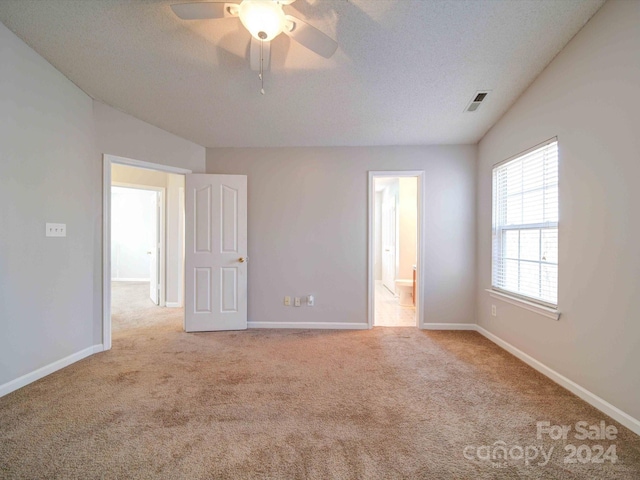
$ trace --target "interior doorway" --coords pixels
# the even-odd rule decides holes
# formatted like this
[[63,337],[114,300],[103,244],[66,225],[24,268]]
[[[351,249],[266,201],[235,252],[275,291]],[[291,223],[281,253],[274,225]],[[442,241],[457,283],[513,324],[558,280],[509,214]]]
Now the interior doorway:
[[111,348],[113,330],[121,334],[123,329],[145,325],[157,319],[175,319],[182,324],[184,320],[184,301],[185,175],[191,171],[108,155],[104,155],[103,168],[103,343],[105,351]]
[[111,189],[111,276],[112,288],[128,284],[145,284],[147,297],[155,306],[165,306],[165,246],[165,187],[139,185],[130,185],[113,181]]
[[421,250],[423,236],[422,219],[422,171],[389,171],[369,173],[369,326],[420,327],[422,315],[422,298],[420,285],[422,285]]

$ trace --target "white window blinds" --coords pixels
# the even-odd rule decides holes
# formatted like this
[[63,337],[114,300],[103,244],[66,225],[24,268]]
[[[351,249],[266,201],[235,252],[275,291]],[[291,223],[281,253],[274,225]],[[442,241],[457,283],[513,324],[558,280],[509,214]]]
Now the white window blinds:
[[493,170],[493,238],[492,283],[493,288],[522,296],[550,306],[557,306],[558,265],[558,161],[557,140],[554,139],[515,158],[498,165]]

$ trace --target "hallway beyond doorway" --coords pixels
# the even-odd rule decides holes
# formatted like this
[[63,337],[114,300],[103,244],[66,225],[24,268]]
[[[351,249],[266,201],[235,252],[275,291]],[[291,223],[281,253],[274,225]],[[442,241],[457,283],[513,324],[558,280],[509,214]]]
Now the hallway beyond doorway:
[[117,342],[126,337],[128,331],[145,327],[167,325],[175,325],[177,329],[182,329],[183,315],[183,308],[165,308],[155,305],[149,297],[149,282],[121,282],[115,281],[111,283],[112,299],[111,310],[112,318],[113,340]]

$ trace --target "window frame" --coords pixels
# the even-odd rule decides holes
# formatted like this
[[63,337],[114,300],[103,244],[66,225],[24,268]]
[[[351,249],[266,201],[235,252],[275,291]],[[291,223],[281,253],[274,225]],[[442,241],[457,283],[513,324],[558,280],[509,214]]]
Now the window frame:
[[[542,242],[542,231],[555,229],[557,233],[557,242],[559,246],[559,208],[560,202],[559,177],[557,199],[558,215],[556,221],[551,222],[525,223],[513,225],[497,225],[497,198],[496,171],[501,167],[509,163],[522,158],[531,153],[555,143],[556,145],[558,168],[559,170],[559,148],[557,136],[549,139],[493,165],[492,170],[492,186],[491,205],[492,210],[491,289],[486,290],[490,293],[494,292],[498,295],[491,295],[497,298],[506,297],[531,306],[539,306],[541,310],[552,312],[558,312],[559,272],[559,258],[555,263],[523,259],[519,250],[517,258],[512,258],[520,263],[524,261],[538,265],[540,269],[540,283],[542,278],[542,266],[546,264],[556,266],[556,303],[552,303],[537,297],[532,297],[517,291],[512,291],[496,285],[497,271],[503,271],[502,266],[507,259],[504,251],[506,242],[502,240],[505,231],[515,231],[520,232],[528,230],[539,230],[539,242]],[[498,247],[502,251],[501,255],[495,255]],[[521,274],[518,274],[518,282],[521,282]],[[500,237],[499,243],[497,248],[498,237]],[[522,244],[518,241],[519,249]],[[527,193],[521,190],[520,194]]]

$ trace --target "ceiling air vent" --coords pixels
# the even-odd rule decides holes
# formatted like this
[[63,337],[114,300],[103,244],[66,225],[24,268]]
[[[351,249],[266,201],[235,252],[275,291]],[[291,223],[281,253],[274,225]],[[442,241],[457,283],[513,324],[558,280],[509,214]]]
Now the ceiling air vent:
[[479,107],[480,105],[486,97],[488,95],[489,91],[478,91],[475,95],[471,102],[470,102],[465,110],[467,112],[472,112],[476,111]]

